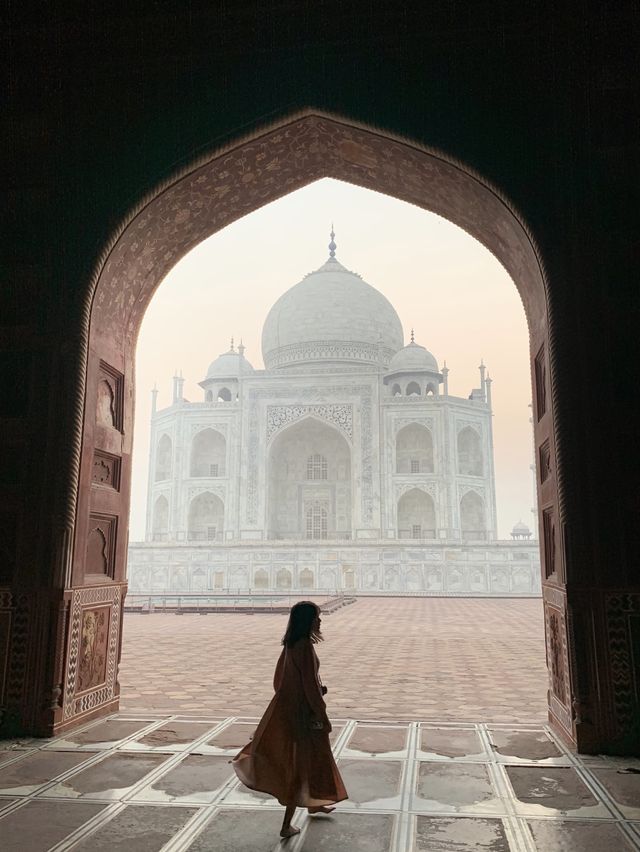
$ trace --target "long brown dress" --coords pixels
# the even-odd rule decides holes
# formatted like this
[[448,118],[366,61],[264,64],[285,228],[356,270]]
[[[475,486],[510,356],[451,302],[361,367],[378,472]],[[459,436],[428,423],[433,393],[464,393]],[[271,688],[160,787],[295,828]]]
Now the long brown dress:
[[[251,789],[271,794],[283,805],[295,804],[304,807],[318,807],[331,805],[347,798],[347,793],[332,754],[329,739],[331,728],[327,715],[318,674],[319,662],[310,638],[302,638],[291,648],[284,647],[277,664],[274,677],[275,694],[259,723],[252,739],[233,760],[234,770],[241,781]],[[322,730],[314,729],[313,721],[322,722]]]

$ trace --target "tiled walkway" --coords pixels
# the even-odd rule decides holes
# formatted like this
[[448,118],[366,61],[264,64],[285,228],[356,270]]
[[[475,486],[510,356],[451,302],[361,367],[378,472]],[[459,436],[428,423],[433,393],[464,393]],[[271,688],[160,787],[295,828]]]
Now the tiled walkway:
[[[330,713],[351,718],[481,720],[510,723],[545,723],[547,683],[541,599],[359,598],[357,602],[323,618],[324,642],[318,647],[323,680],[329,687]],[[260,715],[272,695],[272,677],[287,616],[270,614],[144,615],[130,613],[125,616],[123,653],[120,671],[122,709],[161,712]]]
[[59,852],[70,849],[91,852],[181,852],[276,852],[512,852],[617,852],[640,849],[640,773],[640,760],[573,757],[541,726],[420,722],[398,724],[344,720],[334,724],[334,750],[351,797],[330,817],[309,818],[303,812],[296,815],[303,834],[282,844],[277,836],[283,810],[272,799],[240,787],[227,761],[250,736],[256,721],[244,718],[202,718],[124,714],[90,725],[62,739],[0,744],[0,848],[6,852]]

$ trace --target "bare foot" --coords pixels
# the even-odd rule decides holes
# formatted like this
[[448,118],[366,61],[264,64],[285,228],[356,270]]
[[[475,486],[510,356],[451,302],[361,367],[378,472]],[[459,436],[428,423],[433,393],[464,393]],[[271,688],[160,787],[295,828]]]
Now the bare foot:
[[335,809],[332,805],[331,807],[325,806],[318,807],[308,808],[308,813],[311,815],[317,814],[319,813],[328,814],[332,813]]
[[283,827],[280,832],[280,836],[283,838],[289,838],[296,835],[300,833],[300,828],[290,824],[287,828]]

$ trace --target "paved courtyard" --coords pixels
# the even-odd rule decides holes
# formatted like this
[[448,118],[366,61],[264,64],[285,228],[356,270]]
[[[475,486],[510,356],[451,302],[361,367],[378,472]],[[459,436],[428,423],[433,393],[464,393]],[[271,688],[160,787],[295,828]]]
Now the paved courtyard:
[[299,809],[294,820],[303,830],[294,840],[280,843],[278,832],[284,810],[270,797],[250,791],[238,782],[229,761],[255,728],[255,719],[232,717],[180,717],[138,713],[97,721],[57,739],[0,742],[0,848],[5,852],[261,852],[597,852],[629,852],[640,849],[640,761],[632,758],[575,757],[543,726],[466,723],[375,723],[335,718],[332,748],[350,796],[331,816],[312,818]]
[[325,642],[319,648],[333,722],[332,747],[350,797],[331,816],[312,818],[299,809],[295,818],[302,834],[284,843],[277,837],[283,810],[274,799],[241,786],[228,761],[248,741],[271,694],[271,677],[286,619],[283,615],[127,615],[122,673],[124,711],[51,740],[0,741],[0,847],[7,852],[286,852],[626,852],[640,849],[640,761],[632,758],[576,757],[544,723],[545,672],[540,600],[363,599],[324,618]]
[[[427,719],[447,721],[478,719],[486,722],[539,724],[546,721],[546,673],[541,601],[537,599],[363,598],[323,618],[324,642],[318,646],[322,679],[329,688],[328,705],[330,716],[378,720]],[[272,696],[272,677],[287,616],[272,614],[142,615],[130,612],[125,618],[121,671],[122,709],[191,714],[260,715]]]

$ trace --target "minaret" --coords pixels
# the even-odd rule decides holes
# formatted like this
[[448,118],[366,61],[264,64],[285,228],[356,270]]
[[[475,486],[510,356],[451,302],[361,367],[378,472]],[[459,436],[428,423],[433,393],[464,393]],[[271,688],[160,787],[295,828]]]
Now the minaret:
[[444,396],[448,396],[448,381],[449,369],[446,364],[446,359],[442,368],[443,382],[443,386]]
[[183,393],[184,379],[182,375],[182,370],[179,375],[176,369],[176,373],[173,377],[173,404],[177,404],[183,400]]
[[482,384],[486,402],[489,408],[491,408],[491,389],[492,381],[488,373],[486,379],[484,377],[484,365],[482,368]]
[[242,360],[244,357],[244,353],[246,348],[243,343],[242,339],[241,337],[240,343],[238,346],[237,350],[240,357]]
[[479,367],[481,381],[480,385],[483,396],[486,402],[487,400],[487,391],[485,375],[486,368],[484,364],[483,359],[481,359],[481,363]]
[[157,409],[157,405],[158,389],[156,384],[154,381],[154,385],[151,392],[151,410],[152,416],[156,414]]

